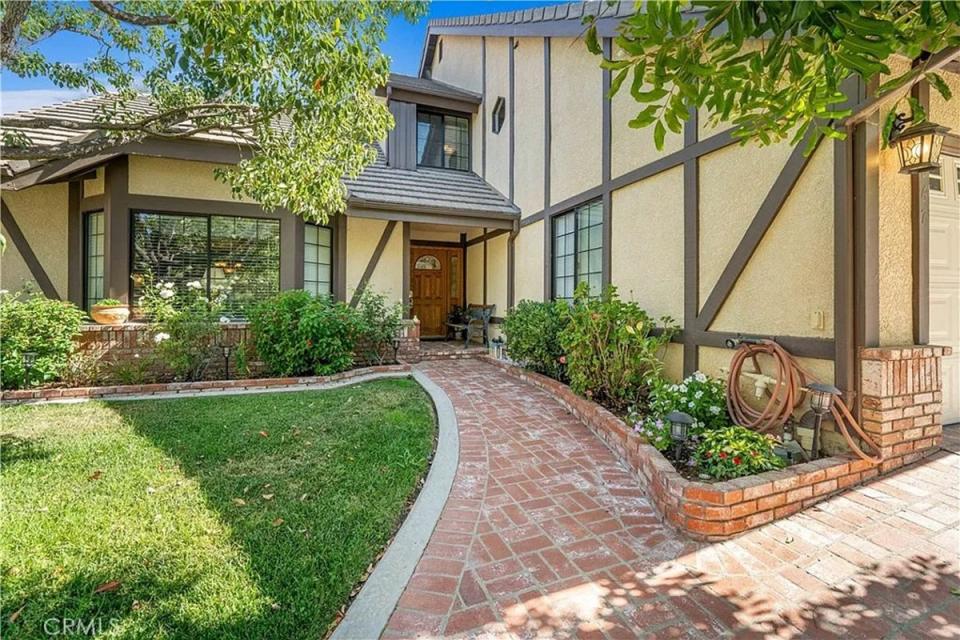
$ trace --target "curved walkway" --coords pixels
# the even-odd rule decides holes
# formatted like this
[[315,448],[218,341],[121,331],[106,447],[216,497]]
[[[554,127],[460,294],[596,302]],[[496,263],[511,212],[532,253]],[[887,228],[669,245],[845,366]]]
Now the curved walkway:
[[694,543],[662,524],[632,476],[590,432],[545,393],[508,376],[480,360],[425,362],[417,368],[440,386],[452,401],[460,431],[460,459],[453,488],[434,532],[383,633],[384,638],[436,637],[609,638],[825,637],[904,638],[957,637],[960,633],[960,598],[950,593],[960,585],[957,573],[960,457],[945,452],[892,476],[834,498],[804,512],[723,543]]

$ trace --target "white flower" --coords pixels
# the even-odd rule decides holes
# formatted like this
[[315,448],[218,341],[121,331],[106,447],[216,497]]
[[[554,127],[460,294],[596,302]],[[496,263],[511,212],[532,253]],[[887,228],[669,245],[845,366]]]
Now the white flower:
[[154,337],[154,341],[157,345],[170,338],[170,334],[163,332],[158,332]]
[[714,415],[718,415],[720,412],[721,408],[715,405],[710,407],[709,411]]
[[678,390],[679,392],[684,393],[687,391],[687,387],[686,384],[681,384],[680,386],[679,384]]
[[694,395],[695,399],[699,399],[702,398],[703,394],[703,392],[702,390],[698,390]]
[[695,404],[692,400],[688,402],[688,407],[690,408],[694,408],[695,406]]
[[165,282],[164,281],[163,286],[165,289],[173,289],[174,287],[174,283],[172,282]]
[[199,281],[195,280],[196,281],[187,282],[186,287],[192,289],[198,289],[202,288],[202,284]]
[[219,322],[222,323],[229,323],[231,319],[225,316],[222,316],[219,318]]
[[161,298],[166,299],[172,298],[176,293],[171,289],[165,289],[167,288],[160,290],[159,294],[158,294]]
[[702,383],[707,381],[707,376],[703,373],[699,371],[696,371],[693,376],[697,381]]

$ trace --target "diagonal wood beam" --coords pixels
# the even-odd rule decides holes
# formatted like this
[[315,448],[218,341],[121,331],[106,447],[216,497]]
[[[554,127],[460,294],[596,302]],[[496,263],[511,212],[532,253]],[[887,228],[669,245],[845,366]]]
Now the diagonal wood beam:
[[0,201],[2,208],[0,212],[2,216],[2,224],[14,246],[20,254],[28,269],[44,295],[48,298],[57,300],[61,299],[52,282],[23,233],[12,212],[5,201]]
[[[703,330],[709,329],[747,264],[757,249],[767,231],[775,219],[802,173],[815,152],[816,148],[807,156],[803,155],[809,135],[821,135],[812,129],[807,137],[796,146],[764,200],[708,297],[697,317],[696,328]],[[817,149],[822,141],[822,135],[817,144]]]
[[390,220],[384,229],[376,247],[360,279],[349,304],[350,307],[355,308],[359,302],[365,289],[377,266],[395,227],[397,224],[397,220]]

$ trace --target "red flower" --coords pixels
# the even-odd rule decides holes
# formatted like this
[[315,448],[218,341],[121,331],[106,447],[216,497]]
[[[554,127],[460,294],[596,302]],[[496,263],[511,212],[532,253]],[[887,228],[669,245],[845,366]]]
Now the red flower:
[[565,356],[560,356],[559,361],[562,364],[566,364],[567,360]]
[[737,456],[733,458],[733,461],[735,465],[740,465],[741,463],[741,458],[738,456]]
[[307,347],[310,348],[313,346],[313,343],[311,339],[307,339],[306,342]]
[[720,456],[721,459],[725,459],[729,456],[728,455],[726,452],[720,452],[719,456]]
[[712,453],[711,451],[707,451],[705,454],[705,457],[709,458],[712,457]]

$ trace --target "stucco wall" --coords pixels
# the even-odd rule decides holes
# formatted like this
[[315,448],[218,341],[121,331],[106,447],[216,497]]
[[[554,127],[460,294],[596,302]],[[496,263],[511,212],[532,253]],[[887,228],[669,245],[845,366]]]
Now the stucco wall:
[[510,130],[513,124],[508,117],[499,134],[493,134],[490,127],[492,120],[492,111],[499,95],[509,100],[509,38],[496,37],[486,38],[486,97],[482,106],[486,113],[486,127],[483,131],[486,148],[486,163],[485,178],[492,186],[506,196],[509,192],[509,142]]
[[507,308],[507,256],[508,234],[504,233],[487,241],[488,256],[487,261],[487,284],[488,288],[487,303],[497,305],[493,313],[498,316],[505,315]]
[[600,58],[587,51],[582,40],[577,38],[551,38],[551,201],[557,203],[600,183],[602,174],[602,73],[599,66]]
[[537,222],[521,229],[515,240],[515,301],[519,301],[524,299],[540,301],[544,298],[543,283],[543,239],[544,222]]
[[544,198],[544,141],[545,137],[544,102],[544,79],[543,42],[542,38],[520,38],[515,53],[515,119],[516,123],[515,150],[517,160],[515,170],[515,202],[520,208],[524,216],[543,210]]
[[468,304],[482,304],[483,300],[483,279],[484,275],[483,252],[483,246],[481,242],[467,247],[466,254],[466,277],[467,281],[466,300]]
[[[347,216],[346,280],[347,300],[352,296],[365,270],[387,224],[385,221],[366,219]],[[402,228],[399,222],[395,227],[380,259],[368,283],[368,289],[384,294],[389,300],[397,301],[401,299],[403,287],[402,282],[403,265],[402,250]]]
[[[233,200],[229,185],[214,178],[214,168],[229,166],[211,163],[139,156],[129,156],[129,191],[133,194],[139,194],[211,200]],[[254,202],[253,200],[244,198],[242,202]]]
[[[476,36],[442,36],[439,40],[443,42],[444,57],[439,61],[439,46],[435,48],[432,69],[432,79],[444,82],[479,93],[483,90],[483,76],[481,60],[482,54],[481,38]],[[483,173],[482,162],[483,130],[481,113],[472,116],[471,137],[471,169],[482,176]]]
[[[833,336],[834,312],[833,203],[833,144],[823,144],[815,153],[736,284],[713,324],[712,329],[724,331],[737,331],[826,338]],[[823,318],[822,328],[813,328],[812,314],[820,312]],[[708,254],[705,250],[701,255],[705,259]]]
[[716,283],[725,266],[791,153],[789,145],[759,147],[751,144],[745,147],[730,146],[700,158],[700,269],[699,298],[702,305]]
[[105,171],[103,167],[98,167],[96,170],[96,176],[91,179],[83,180],[83,197],[90,197],[100,195],[104,193],[104,183]]
[[940,94],[935,89],[931,88],[930,93],[930,103],[929,116],[930,120],[951,128],[954,135],[960,135],[960,74],[943,72],[941,75],[951,89],[954,98],[949,101],[944,100]]
[[[879,337],[881,346],[913,343],[912,318],[912,240],[911,177],[899,173],[900,166],[896,151],[892,148],[881,150],[879,161]],[[906,60],[893,59],[888,62],[891,70],[897,74],[907,71],[910,65]],[[883,123],[889,110],[881,110],[879,122]]]
[[634,300],[655,317],[667,314],[682,323],[683,317],[683,168],[679,167],[613,192],[611,240],[611,280],[623,298]]
[[[45,186],[38,186],[15,192],[4,191],[2,198],[9,208],[27,241],[43,267],[61,299],[66,299],[68,292],[68,253],[67,249],[68,227],[68,184],[61,183]],[[36,283],[4,224],[3,232],[7,240],[7,247],[0,260],[0,288],[12,291],[20,290],[26,282]]]

